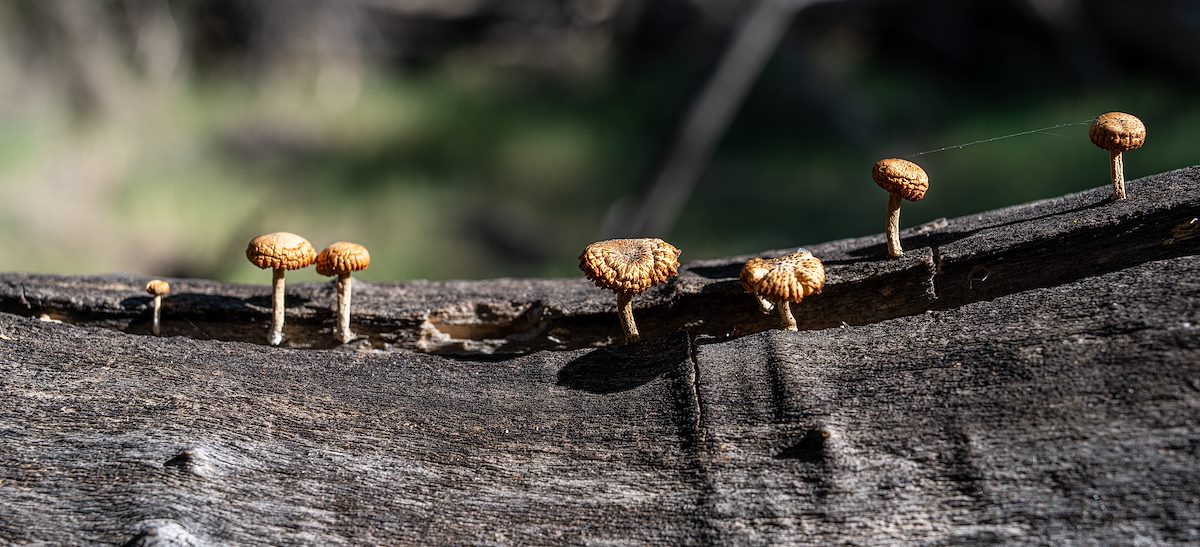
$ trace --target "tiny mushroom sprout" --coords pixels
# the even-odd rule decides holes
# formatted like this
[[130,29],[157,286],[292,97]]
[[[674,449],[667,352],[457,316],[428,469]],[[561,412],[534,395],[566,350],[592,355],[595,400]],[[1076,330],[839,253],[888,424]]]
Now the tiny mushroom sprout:
[[616,292],[619,316],[626,341],[630,343],[640,341],[640,336],[632,314],[632,298],[656,284],[662,283],[677,275],[681,251],[669,243],[657,238],[615,239],[593,243],[587,246],[580,257],[580,268],[590,280],[598,286]]
[[1126,196],[1122,153],[1140,148],[1146,141],[1146,128],[1142,121],[1133,115],[1121,112],[1108,112],[1096,118],[1089,128],[1089,138],[1097,147],[1110,151],[1110,174],[1114,192],[1114,200],[1125,200]]
[[799,304],[805,297],[820,293],[826,280],[826,274],[822,262],[805,249],[800,249],[793,253],[772,259],[754,258],[748,261],[741,271],[739,279],[744,289],[755,295],[764,311],[770,311],[773,306],[777,311],[784,330],[797,331],[797,325],[790,308],[792,302]]
[[153,279],[147,283],[145,289],[147,293],[153,296],[152,306],[153,310],[152,332],[156,336],[160,335],[160,314],[162,297],[166,295],[170,292],[170,286],[168,282],[158,279]]
[[901,159],[883,159],[876,163],[872,171],[873,178],[879,186],[889,192],[887,223],[887,245],[889,257],[896,258],[903,256],[899,235],[899,226],[901,199],[919,201],[923,199],[928,188],[929,180],[925,171],[915,163]]
[[335,333],[343,344],[355,338],[350,328],[350,308],[352,288],[351,272],[365,270],[370,264],[370,255],[366,248],[359,244],[348,242],[336,242],[324,249],[316,258],[316,269],[319,274],[325,276],[337,276],[337,304],[338,322]]
[[273,313],[271,326],[268,335],[268,342],[272,345],[280,345],[283,337],[282,333],[284,322],[284,295],[285,291],[284,272],[308,267],[316,260],[316,253],[311,243],[302,237],[288,232],[275,232],[259,236],[250,241],[245,254],[250,262],[262,269],[271,269],[273,273],[273,292],[272,297]]

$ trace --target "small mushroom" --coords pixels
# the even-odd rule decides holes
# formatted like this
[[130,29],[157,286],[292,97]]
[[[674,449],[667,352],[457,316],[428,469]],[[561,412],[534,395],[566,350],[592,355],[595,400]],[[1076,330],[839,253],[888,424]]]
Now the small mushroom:
[[793,253],[772,259],[754,258],[748,261],[740,272],[739,280],[744,289],[756,296],[764,312],[768,312],[773,308],[778,312],[783,330],[796,331],[797,325],[790,308],[792,302],[799,304],[805,297],[820,293],[826,280],[824,265],[806,249],[800,249]]
[[250,262],[262,269],[270,268],[273,272],[273,292],[272,296],[273,314],[271,326],[268,335],[268,342],[272,345],[279,345],[283,339],[282,331],[284,323],[284,298],[285,290],[284,271],[307,268],[315,261],[316,253],[311,243],[302,237],[288,232],[275,232],[259,236],[250,241],[245,253]]
[[1133,115],[1121,112],[1108,112],[1098,117],[1089,128],[1089,138],[1097,147],[1110,151],[1110,174],[1114,192],[1114,200],[1122,200],[1126,199],[1122,152],[1138,149],[1144,144],[1146,137],[1146,129],[1142,121]]
[[637,239],[616,239],[597,242],[587,246],[580,257],[580,268],[590,280],[600,287],[616,292],[618,311],[625,340],[630,343],[639,341],[640,337],[632,312],[631,299],[656,284],[664,282],[677,275],[681,251],[665,241],[655,238]]
[[170,292],[170,286],[168,282],[159,279],[155,279],[148,282],[145,288],[146,292],[153,296],[152,306],[153,308],[153,316],[152,331],[155,336],[160,335],[160,313],[162,297],[166,295]]
[[365,270],[370,264],[370,255],[366,248],[359,244],[348,242],[336,242],[324,249],[316,258],[316,269],[319,274],[325,276],[337,276],[337,287],[338,291],[337,302],[338,324],[335,329],[335,333],[343,344],[355,338],[354,334],[350,329],[350,308],[352,288],[351,272]]
[[899,235],[899,226],[901,198],[917,202],[923,199],[928,188],[928,176],[922,168],[913,162],[901,159],[883,159],[876,163],[872,171],[873,178],[879,186],[889,192],[887,223],[887,239],[888,253],[891,258],[897,258],[903,255]]

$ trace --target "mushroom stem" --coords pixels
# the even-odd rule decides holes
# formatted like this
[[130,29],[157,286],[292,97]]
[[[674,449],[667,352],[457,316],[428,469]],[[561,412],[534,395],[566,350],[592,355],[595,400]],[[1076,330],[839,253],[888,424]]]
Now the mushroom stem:
[[284,277],[285,269],[273,269],[273,312],[271,328],[268,335],[268,341],[271,346],[278,346],[282,342],[283,336],[282,332],[284,323],[285,311],[284,301],[285,289],[285,282]]
[[903,251],[901,247],[899,233],[900,208],[902,199],[900,194],[896,193],[889,193],[887,224],[887,242],[889,257],[896,258],[903,256]]
[[1122,200],[1126,199],[1125,184],[1125,180],[1123,170],[1123,164],[1122,151],[1110,151],[1110,156],[1111,178],[1113,186],[1114,195],[1114,200]]
[[157,295],[153,297],[153,316],[152,331],[155,336],[160,335],[160,323],[161,295]]
[[789,302],[785,300],[774,303],[781,321],[783,330],[796,332],[798,330],[796,321],[791,311]]
[[634,320],[632,309],[632,295],[619,293],[617,298],[618,310],[622,328],[627,343],[634,343],[640,341],[640,335]]
[[352,277],[348,274],[343,275],[339,275],[337,281],[337,301],[338,323],[335,333],[343,344],[355,339],[355,335],[350,328],[350,314],[352,287]]

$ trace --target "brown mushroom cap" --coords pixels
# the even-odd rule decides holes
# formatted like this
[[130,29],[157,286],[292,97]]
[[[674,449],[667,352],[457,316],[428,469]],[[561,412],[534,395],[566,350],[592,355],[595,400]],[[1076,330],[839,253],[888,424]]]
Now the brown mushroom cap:
[[634,295],[639,294],[655,284],[661,283],[677,275],[681,251],[665,241],[655,238],[638,239],[614,239],[589,244],[580,257],[580,268],[590,280],[600,287],[611,290],[619,294]]
[[251,263],[262,269],[275,269],[292,270],[306,268],[316,260],[316,253],[311,243],[302,237],[288,232],[275,232],[259,236],[250,241],[245,254]]
[[153,296],[163,296],[169,293],[170,289],[169,283],[165,281],[157,279],[155,279],[148,282],[145,288],[146,292]]
[[804,297],[821,292],[826,279],[824,265],[808,251],[801,249],[794,253],[771,259],[754,258],[747,262],[740,273],[739,279],[744,289],[771,302],[789,301],[799,303]]
[[1146,129],[1142,121],[1133,115],[1121,112],[1108,112],[1098,117],[1089,128],[1089,137],[1096,146],[1109,151],[1122,152],[1138,149],[1144,144],[1146,136]]
[[370,264],[370,255],[367,249],[360,244],[349,242],[336,242],[325,248],[316,258],[316,271],[323,276],[347,275],[352,272],[366,269]]
[[921,167],[914,163],[906,160],[893,158],[880,160],[874,165],[872,172],[873,178],[878,185],[890,193],[898,194],[905,199],[912,201],[920,201],[924,197],[929,185],[928,175]]

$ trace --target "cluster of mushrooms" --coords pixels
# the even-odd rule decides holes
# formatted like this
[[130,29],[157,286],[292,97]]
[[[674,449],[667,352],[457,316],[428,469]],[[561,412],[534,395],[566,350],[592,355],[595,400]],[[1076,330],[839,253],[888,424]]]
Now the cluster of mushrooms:
[[[246,251],[246,256],[256,267],[273,270],[273,318],[268,335],[270,345],[278,345],[283,341],[284,309],[284,272],[316,265],[317,273],[326,276],[337,276],[337,323],[333,333],[343,344],[355,338],[350,326],[351,273],[368,268],[371,256],[363,245],[347,242],[333,243],[318,254],[306,239],[290,232],[275,232],[253,238]],[[666,282],[678,274],[680,249],[658,238],[605,240],[588,245],[580,257],[580,268],[592,283],[616,293],[618,314],[625,339],[628,343],[639,342],[640,336],[632,311],[632,299],[655,285]],[[755,297],[762,312],[778,314],[782,330],[797,331],[797,324],[790,306],[822,291],[827,276],[822,262],[804,248],[786,255],[767,259],[757,257],[746,262],[739,275],[740,285]],[[891,158],[877,161],[872,170],[873,181],[889,193],[886,228],[888,257],[897,258],[903,255],[899,234],[899,213],[902,200],[921,201],[930,185],[928,175],[919,165],[903,159]],[[1141,120],[1127,113],[1109,112],[1095,119],[1089,129],[1090,140],[1097,146],[1110,152],[1110,170],[1114,200],[1126,200],[1122,153],[1139,148],[1145,143],[1146,129]],[[167,282],[155,279],[147,284],[146,291],[153,296],[153,334],[159,335],[161,298],[171,290]]]
[[[261,269],[271,269],[273,273],[272,319],[267,338],[269,345],[278,345],[282,342],[285,313],[284,299],[285,293],[285,271],[306,268],[314,264],[319,275],[337,277],[337,324],[334,329],[334,334],[339,341],[346,343],[354,339],[355,335],[350,328],[350,308],[352,288],[352,272],[366,269],[370,264],[370,254],[364,246],[350,242],[335,242],[317,254],[312,244],[301,236],[288,232],[274,232],[259,236],[251,240],[246,251],[247,259]],[[154,297],[153,302],[154,316],[151,330],[156,335],[160,335],[160,312],[161,298],[169,292],[170,288],[167,282],[155,279],[147,284],[146,291]]]
[[[632,312],[632,298],[657,284],[665,282],[678,274],[680,250],[669,243],[657,238],[605,240],[588,245],[580,257],[580,268],[596,286],[616,292],[618,313],[626,342],[631,343],[641,340]],[[754,258],[746,263],[738,276],[742,287],[755,296],[763,312],[777,311],[784,330],[797,331],[797,324],[790,308],[791,303],[799,304],[805,297],[820,293],[826,278],[824,265],[806,249],[799,249],[792,253],[770,259]]]
[[[597,286],[614,291],[617,295],[618,313],[627,342],[637,342],[640,337],[632,313],[631,299],[654,285],[677,275],[679,250],[662,239],[616,239],[593,243],[586,248],[580,258],[580,268]],[[739,276],[740,285],[755,297],[764,313],[775,311],[779,317],[782,330],[797,331],[797,326],[790,304],[800,304],[804,298],[821,292],[827,277],[822,262],[802,247],[791,254],[768,259],[754,257],[744,265]],[[872,176],[876,184],[889,193],[886,228],[887,253],[891,259],[903,256],[899,233],[900,208],[902,200],[919,201],[923,199],[929,185],[928,175],[918,164],[903,159],[880,159],[873,167]],[[1089,137],[1096,146],[1110,152],[1110,173],[1114,200],[1126,200],[1122,153],[1140,148],[1145,143],[1146,129],[1141,120],[1127,113],[1110,112],[1097,117],[1089,127]]]

